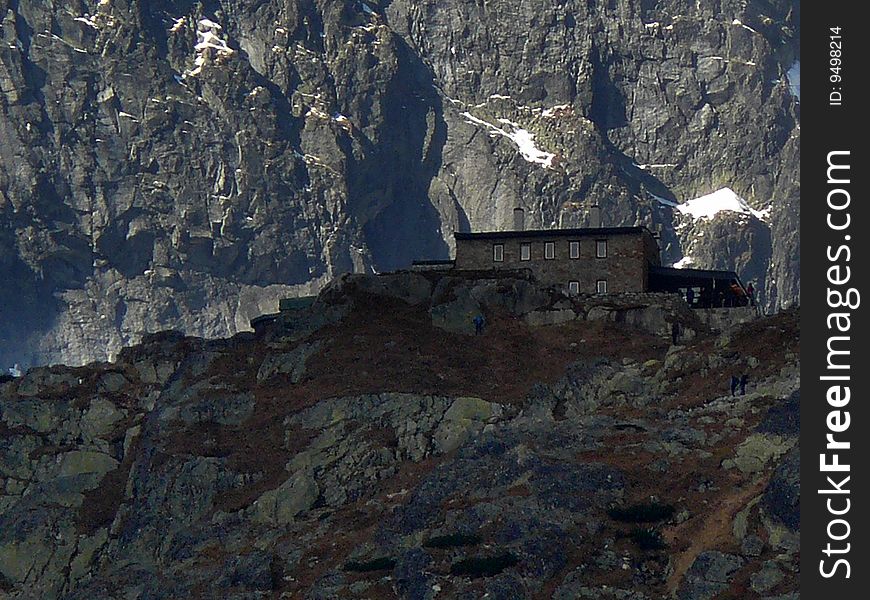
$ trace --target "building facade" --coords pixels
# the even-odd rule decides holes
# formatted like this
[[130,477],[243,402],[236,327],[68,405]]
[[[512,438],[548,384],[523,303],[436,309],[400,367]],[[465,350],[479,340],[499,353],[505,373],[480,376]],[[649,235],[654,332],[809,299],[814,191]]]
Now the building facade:
[[519,229],[512,231],[468,233],[455,233],[456,253],[454,268],[458,270],[529,270],[537,280],[547,284],[563,286],[570,293],[602,293],[641,292],[649,290],[650,268],[660,266],[660,255],[657,241],[646,227],[595,227],[582,229],[526,230]]

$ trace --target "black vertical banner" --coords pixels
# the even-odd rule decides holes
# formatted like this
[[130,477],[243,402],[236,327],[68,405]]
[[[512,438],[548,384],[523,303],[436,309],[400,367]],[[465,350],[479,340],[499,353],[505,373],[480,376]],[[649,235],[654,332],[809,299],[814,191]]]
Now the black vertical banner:
[[870,532],[867,527],[868,495],[870,488],[870,411],[867,406],[870,389],[870,360],[865,302],[870,302],[868,286],[870,222],[866,181],[870,178],[866,145],[867,115],[870,103],[866,74],[870,34],[861,15],[863,3],[839,2],[805,2],[801,35],[802,91],[801,98],[801,368],[801,595],[808,600],[866,598],[870,592]]

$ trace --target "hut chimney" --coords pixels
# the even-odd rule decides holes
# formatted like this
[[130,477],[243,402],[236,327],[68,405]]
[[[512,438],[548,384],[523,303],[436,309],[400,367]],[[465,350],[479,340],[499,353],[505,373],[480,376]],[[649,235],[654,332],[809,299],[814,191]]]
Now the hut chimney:
[[599,228],[602,226],[601,221],[601,216],[599,204],[595,203],[590,208],[590,227],[595,228]]
[[525,229],[524,216],[524,208],[516,207],[513,212],[513,229],[516,231],[522,231]]

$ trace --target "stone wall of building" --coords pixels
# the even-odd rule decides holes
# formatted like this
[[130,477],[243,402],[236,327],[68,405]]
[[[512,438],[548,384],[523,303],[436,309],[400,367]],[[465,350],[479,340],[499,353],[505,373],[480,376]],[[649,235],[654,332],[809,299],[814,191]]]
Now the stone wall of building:
[[[599,279],[607,281],[607,293],[630,292],[641,292],[647,289],[649,262],[658,263],[658,249],[652,250],[649,241],[655,247],[655,241],[642,234],[622,234],[624,235],[580,236],[573,238],[557,235],[550,238],[536,235],[499,238],[493,237],[457,240],[456,269],[462,270],[509,269],[529,269],[541,283],[562,285],[567,289],[570,281],[578,281],[580,293],[595,293]],[[601,258],[596,257],[596,244],[598,240],[607,240],[607,257]],[[494,262],[493,246],[502,243],[504,250],[504,261]],[[555,242],[555,255],[553,259],[545,259],[545,242]],[[579,241],[579,258],[570,259],[569,250],[571,241]],[[522,244],[530,244],[530,260],[521,260],[521,248]]]
[[744,307],[710,308],[706,309],[694,309],[696,314],[701,321],[712,330],[724,330],[739,324],[751,321],[759,316],[758,309],[754,306],[746,306]]

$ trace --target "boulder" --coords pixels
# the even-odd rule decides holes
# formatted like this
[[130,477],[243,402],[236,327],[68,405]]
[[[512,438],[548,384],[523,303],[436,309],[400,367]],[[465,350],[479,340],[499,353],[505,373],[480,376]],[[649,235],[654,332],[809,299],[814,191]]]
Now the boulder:
[[795,438],[781,436],[773,434],[752,434],[737,447],[734,458],[723,461],[723,467],[728,468],[736,468],[745,473],[754,473],[762,471],[770,462],[776,460],[796,444]]
[[783,581],[785,576],[781,570],[774,561],[766,561],[760,570],[750,576],[750,584],[752,589],[759,594],[764,594],[770,591]]
[[115,425],[126,416],[124,412],[120,410],[111,402],[102,398],[98,397],[92,400],[88,409],[84,413],[81,418],[80,427],[82,434],[86,439],[93,440],[104,436],[111,432]]
[[457,448],[463,444],[474,434],[482,430],[487,421],[501,414],[501,407],[478,398],[460,397],[455,400],[445,414],[442,423],[435,432],[434,439],[441,452],[447,453]]
[[311,343],[302,343],[289,352],[271,354],[266,357],[257,373],[257,382],[263,382],[278,374],[288,375],[292,383],[299,383],[304,375],[306,361],[312,356],[318,353],[323,346],[323,342],[319,340]]
[[677,597],[681,600],[712,600],[730,587],[732,576],[746,563],[741,557],[716,551],[707,551],[699,554],[686,574],[678,590]]
[[300,471],[293,475],[276,489],[265,492],[252,504],[252,519],[256,522],[278,525],[285,525],[292,522],[298,514],[312,507],[319,495],[320,491],[317,483],[308,472]]
[[785,456],[775,470],[762,498],[762,506],[766,514],[792,531],[798,531],[800,526],[800,456],[799,449],[796,445]]

